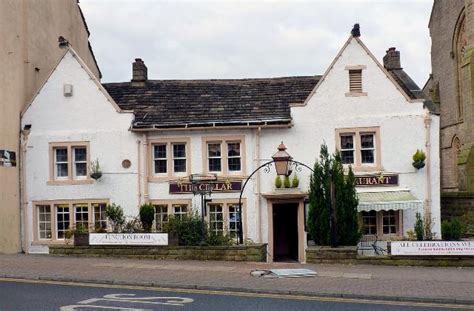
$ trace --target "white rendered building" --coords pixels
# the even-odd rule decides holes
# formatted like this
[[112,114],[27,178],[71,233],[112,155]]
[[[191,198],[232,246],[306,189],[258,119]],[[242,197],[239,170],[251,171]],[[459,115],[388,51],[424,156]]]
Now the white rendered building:
[[[191,174],[216,174],[219,180],[204,208],[212,229],[228,231],[232,235],[237,235],[238,203],[241,186],[255,169],[272,158],[282,140],[294,159],[311,167],[319,156],[320,145],[325,141],[330,151],[341,150],[345,163],[352,166],[358,178],[359,210],[366,233],[388,239],[401,236],[414,226],[416,212],[430,215],[436,236],[440,237],[439,148],[439,117],[426,108],[419,89],[400,67],[399,52],[391,48],[381,65],[357,36],[350,36],[323,76],[227,80],[148,80],[146,67],[141,59],[135,59],[132,82],[101,84],[90,72],[72,48],[67,48],[62,59],[33,101],[22,115],[23,189],[23,204],[27,205],[25,236],[31,252],[45,250],[49,244],[64,243],[64,231],[75,223],[104,224],[104,210],[107,203],[121,204],[128,216],[137,216],[139,205],[149,201],[156,206],[156,222],[158,231],[168,215],[201,211],[201,197],[193,195],[189,180]],[[297,172],[300,182],[299,187],[282,190],[275,189],[275,172],[272,167],[269,173],[261,169],[252,176],[243,193],[242,221],[244,239],[269,244],[269,261],[290,257],[304,263],[306,246],[305,209],[310,172],[306,167]],[[427,154],[426,166],[418,171],[412,165],[412,156],[418,148]],[[97,181],[90,178],[90,162],[97,159],[100,163],[104,175]]]

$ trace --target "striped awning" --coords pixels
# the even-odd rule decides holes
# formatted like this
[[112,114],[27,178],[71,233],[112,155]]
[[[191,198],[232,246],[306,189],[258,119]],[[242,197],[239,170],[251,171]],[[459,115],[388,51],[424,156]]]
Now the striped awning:
[[369,211],[373,210],[377,211],[388,210],[396,210],[417,209],[423,207],[423,201],[418,199],[408,190],[402,190],[400,191],[391,191],[369,192],[362,192],[358,193],[359,200],[358,211]]

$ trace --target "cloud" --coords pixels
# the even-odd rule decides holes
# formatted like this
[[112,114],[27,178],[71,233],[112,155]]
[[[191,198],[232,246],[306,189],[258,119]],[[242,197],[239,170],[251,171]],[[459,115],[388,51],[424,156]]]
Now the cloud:
[[264,77],[323,74],[349,35],[352,25],[357,22],[361,23],[362,39],[380,61],[388,47],[395,46],[401,51],[402,65],[421,87],[430,73],[430,40],[427,26],[431,8],[431,1],[319,1],[242,1],[238,2],[226,1],[122,1],[82,0],[80,4],[84,12],[91,34],[90,40],[104,76],[103,81],[128,81],[131,77],[131,64],[134,58],[141,57],[147,65],[151,79],[235,78],[252,77]]

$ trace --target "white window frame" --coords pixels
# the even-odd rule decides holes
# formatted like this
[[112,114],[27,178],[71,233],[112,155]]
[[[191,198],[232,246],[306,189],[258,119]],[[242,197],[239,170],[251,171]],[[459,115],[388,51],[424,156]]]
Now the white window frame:
[[[73,178],[76,179],[87,179],[88,172],[87,165],[88,167],[87,156],[88,150],[87,152],[87,147],[83,146],[74,146],[72,147],[73,167]],[[77,160],[76,157],[76,150],[78,149],[85,149],[85,156],[86,156],[85,160]],[[86,174],[84,175],[77,175],[77,165],[80,164],[85,164],[86,166]]]
[[[230,175],[231,174],[236,172],[238,173],[242,172],[242,161],[241,142],[239,141],[226,141],[227,153],[227,167]],[[238,144],[239,146],[239,155],[237,156],[233,156],[229,155],[229,145],[231,144]],[[231,170],[230,168],[229,161],[232,159],[239,159],[240,165],[240,169],[238,170]]]
[[[52,224],[52,219],[51,206],[49,205],[36,205],[38,218],[38,239],[41,240],[49,240],[51,239],[53,235]],[[49,231],[46,229],[41,230],[41,224],[44,224],[46,227],[49,223]],[[43,218],[40,216],[49,216],[49,220],[44,220],[40,219]],[[41,211],[41,208],[46,208],[50,211],[47,212],[43,211]],[[45,237],[42,237],[43,232],[45,235]],[[49,238],[48,235],[48,231],[49,233]]]
[[[214,173],[222,177],[240,178],[245,176],[246,168],[246,159],[245,136],[241,135],[242,136],[215,136],[203,137],[202,140],[203,151],[202,154],[202,164],[204,169],[204,173]],[[215,156],[209,157],[209,144],[216,144],[220,145],[221,154],[220,157]],[[228,153],[229,151],[228,145],[233,143],[238,143],[240,150],[240,155],[230,157]],[[209,159],[220,159],[221,167],[221,171],[211,171],[209,165]],[[233,158],[240,158],[240,170],[229,170],[229,159]]]
[[[90,142],[49,142],[49,179],[47,182],[48,185],[68,185],[89,184],[94,182],[90,177]],[[86,160],[76,161],[75,158],[75,150],[80,148],[84,148],[86,151]],[[86,176],[77,176],[76,171],[76,163],[86,163]],[[57,165],[61,163],[67,164],[67,176],[61,177],[57,175]],[[67,161],[57,161],[57,149],[67,149]]]
[[[159,182],[178,179],[187,177],[190,173],[191,167],[191,141],[189,137],[178,137],[174,138],[153,139],[148,142],[148,152],[149,156],[147,161],[148,165],[148,182]],[[166,160],[166,173],[155,173],[155,160]],[[166,158],[155,158],[154,150],[157,145],[165,145],[166,153]],[[185,172],[175,172],[174,167],[174,160],[185,160]],[[185,151],[185,157],[174,157],[174,145],[180,145],[184,145]]]
[[[218,174],[223,172],[223,153],[222,142],[217,142],[209,141],[211,142],[207,142],[207,170],[211,173],[218,173]],[[210,145],[215,145],[219,146],[220,156],[210,156]],[[220,163],[220,170],[211,170],[210,166],[210,162],[211,158],[212,160],[216,160],[218,159]]]
[[[168,156],[169,152],[168,151],[168,147],[167,143],[157,143],[152,146],[153,161],[153,175],[158,176],[164,176],[168,175],[169,171],[168,166]],[[156,153],[155,152],[155,148],[159,147],[157,146],[164,146],[165,152],[165,157],[155,157]],[[164,161],[166,170],[165,172],[156,172],[157,165],[156,164],[157,161]]]
[[[336,129],[336,143],[337,149],[342,151],[341,146],[341,137],[343,136],[354,135],[354,164],[343,164],[346,169],[350,165],[354,171],[370,172],[371,171],[380,171],[382,168],[382,157],[381,146],[380,127],[377,126],[373,127],[349,128]],[[368,150],[373,148],[361,148],[361,135],[373,135],[374,148],[373,149],[374,159],[374,163],[362,163],[362,150]]]
[[[186,174],[187,170],[187,156],[186,158],[187,152],[187,144],[183,142],[173,142],[175,143],[171,143],[171,149],[172,155],[171,153],[172,161],[172,166],[173,174],[175,175],[179,175]],[[184,172],[176,172],[175,169],[175,161],[177,161],[178,160],[184,160],[185,162],[185,168]],[[184,145],[184,157],[176,157],[174,151],[175,146],[177,146],[178,145]]]
[[[69,156],[69,151],[67,147],[55,147],[54,150],[54,179],[57,180],[67,180],[70,178],[69,173],[69,168],[70,164],[68,160]],[[67,157],[66,161],[58,161],[58,150],[66,150],[66,157]],[[65,176],[59,176],[58,174],[59,172],[58,167],[59,165],[63,165],[65,164],[66,165],[67,175]]]

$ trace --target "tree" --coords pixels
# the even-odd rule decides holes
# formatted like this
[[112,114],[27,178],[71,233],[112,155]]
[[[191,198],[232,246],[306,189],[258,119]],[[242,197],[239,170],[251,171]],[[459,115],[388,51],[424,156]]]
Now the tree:
[[331,221],[330,219],[332,206],[331,197],[331,183],[333,184],[335,195],[335,206],[334,221],[336,229],[335,233],[337,242],[341,245],[354,245],[358,242],[360,235],[357,218],[357,212],[358,200],[355,188],[355,177],[350,167],[347,176],[344,174],[344,170],[340,153],[338,151],[333,155],[329,155],[327,146],[323,144],[320,150],[320,159],[314,164],[314,171],[311,177],[309,197],[310,203],[308,219],[308,225],[310,234],[317,245],[331,245]]
[[154,206],[150,203],[146,203],[142,205],[141,206],[139,210],[139,215],[140,221],[145,232],[151,232],[152,227],[155,216],[155,210]]

